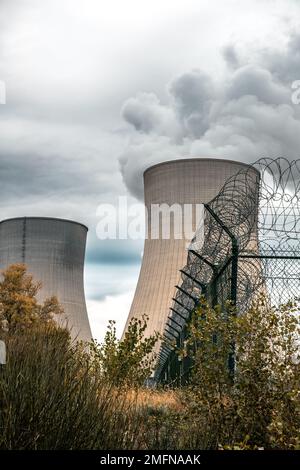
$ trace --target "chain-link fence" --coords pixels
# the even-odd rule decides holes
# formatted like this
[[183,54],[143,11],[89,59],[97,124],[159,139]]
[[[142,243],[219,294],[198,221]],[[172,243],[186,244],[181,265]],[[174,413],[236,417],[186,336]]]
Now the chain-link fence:
[[300,206],[299,199],[300,161],[289,162],[284,159],[263,159],[246,169],[241,171],[227,182],[217,197],[205,206],[203,221],[190,244],[187,254],[187,264],[181,271],[181,282],[176,288],[168,320],[165,327],[164,338],[160,350],[155,375],[156,380],[180,385],[188,380],[191,363],[190,357],[180,359],[177,352],[183,345],[187,337],[187,326],[193,312],[199,303],[200,297],[204,295],[210,305],[222,305],[229,300],[236,305],[238,314],[242,314],[251,304],[257,295],[264,293],[271,304],[277,306],[299,297],[300,287]]

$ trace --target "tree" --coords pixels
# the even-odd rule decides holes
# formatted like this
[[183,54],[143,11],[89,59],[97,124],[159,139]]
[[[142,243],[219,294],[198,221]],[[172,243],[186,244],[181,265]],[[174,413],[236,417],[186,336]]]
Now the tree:
[[145,338],[144,335],[147,325],[147,317],[144,316],[141,320],[134,318],[130,321],[123,340],[118,340],[116,334],[115,321],[110,321],[108,327],[103,344],[92,343],[91,349],[96,363],[97,363],[104,378],[110,383],[116,385],[123,385],[136,386],[143,385],[146,379],[150,377],[155,361],[154,347],[160,335],[156,334]]
[[27,273],[27,269],[25,264],[15,264],[10,266],[2,272],[2,279],[0,283],[0,330],[8,332],[9,334],[29,328],[38,323],[52,324],[54,315],[64,313],[55,296],[48,298],[41,304],[38,303],[37,296],[42,284],[33,280],[33,276]]

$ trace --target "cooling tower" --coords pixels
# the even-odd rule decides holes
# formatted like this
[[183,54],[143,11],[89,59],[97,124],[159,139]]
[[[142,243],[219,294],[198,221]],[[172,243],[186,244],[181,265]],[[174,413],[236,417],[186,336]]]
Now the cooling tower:
[[[183,208],[187,204],[193,206],[211,201],[219,192],[227,180],[246,167],[250,168],[247,164],[227,160],[200,158],[189,159],[170,161],[155,165],[147,169],[144,173],[144,194],[147,220],[148,224],[148,236],[145,241],[143,258],[137,287],[124,331],[125,332],[132,317],[141,318],[145,313],[149,318],[145,336],[149,336],[155,331],[163,333],[166,322],[175,292],[175,286],[180,280],[180,270],[186,264],[187,254],[187,245],[190,241],[191,237],[187,239],[177,239],[173,236],[169,239],[163,239],[159,228],[160,235],[158,239],[151,239],[152,222],[150,217],[152,204],[166,204],[170,205],[177,204]],[[193,224],[193,232],[197,228],[194,219]],[[162,215],[159,224],[164,224]]]
[[88,319],[85,301],[83,281],[83,274],[87,227],[79,223],[61,219],[38,217],[25,217],[5,220],[0,223],[0,269],[4,269],[8,266],[15,263],[26,263],[29,273],[33,275],[35,280],[42,282],[42,287],[37,299],[41,301],[48,297],[56,295],[65,312],[56,319],[62,324],[67,325],[71,332],[72,337],[86,341],[91,340],[91,332]]

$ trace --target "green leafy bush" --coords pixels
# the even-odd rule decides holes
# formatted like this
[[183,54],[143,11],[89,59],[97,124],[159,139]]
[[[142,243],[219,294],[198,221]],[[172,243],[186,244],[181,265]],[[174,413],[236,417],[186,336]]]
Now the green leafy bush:
[[119,340],[116,335],[115,321],[110,321],[107,330],[103,344],[92,343],[91,348],[91,353],[95,362],[98,366],[99,372],[106,381],[116,386],[124,386],[135,387],[142,386],[146,380],[151,375],[155,362],[154,347],[158,339],[158,333],[145,338],[144,334],[147,327],[147,316],[140,319],[133,318],[130,322],[126,331],[123,339]]
[[[298,307],[290,303],[277,309],[271,307],[262,295],[244,315],[237,315],[234,309],[229,303],[225,309],[209,307],[204,299],[193,316],[189,329],[189,337],[183,349],[178,354],[193,356],[195,363],[193,370],[190,386],[179,392],[185,405],[185,418],[190,429],[194,428],[195,432],[191,434],[191,441],[186,444],[192,447],[211,448],[225,447],[230,448],[271,448],[294,449],[299,447],[300,435],[300,361],[299,346],[300,328]],[[234,378],[229,365],[234,360],[235,369]]]

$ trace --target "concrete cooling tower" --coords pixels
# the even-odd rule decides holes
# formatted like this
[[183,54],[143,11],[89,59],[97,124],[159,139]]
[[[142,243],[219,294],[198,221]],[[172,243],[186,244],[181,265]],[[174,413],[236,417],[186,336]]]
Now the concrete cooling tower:
[[[148,225],[148,236],[145,241],[143,258],[138,282],[124,332],[133,317],[140,318],[145,314],[149,317],[147,330],[144,336],[149,336],[155,331],[163,333],[175,291],[175,286],[180,280],[180,271],[186,263],[187,255],[187,245],[193,237],[177,239],[175,235],[166,240],[161,235],[161,227],[159,227],[159,238],[151,239],[153,217],[151,221],[151,204],[166,204],[171,205],[176,204],[183,208],[185,204],[194,205],[208,203],[217,195],[227,180],[246,167],[250,168],[246,164],[227,160],[200,158],[170,161],[155,165],[147,169],[144,173],[144,191],[146,214]],[[193,220],[193,232],[196,228],[196,220]],[[164,224],[163,215],[160,219],[159,224]]]
[[91,332],[86,309],[83,280],[83,274],[87,227],[79,223],[61,219],[38,217],[24,217],[5,220],[0,223],[0,270],[4,269],[11,264],[20,263],[26,263],[29,273],[33,275],[34,279],[42,282],[42,288],[38,296],[39,302],[50,296],[56,296],[64,309],[64,313],[56,319],[62,324],[67,325],[71,332],[71,337],[86,341],[91,340]]

